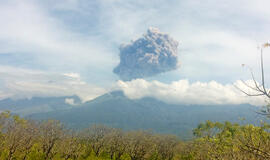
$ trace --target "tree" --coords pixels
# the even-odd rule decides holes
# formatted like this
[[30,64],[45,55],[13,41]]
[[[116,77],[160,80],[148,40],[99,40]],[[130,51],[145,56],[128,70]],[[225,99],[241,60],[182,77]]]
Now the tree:
[[52,159],[53,159],[54,155],[57,153],[56,148],[57,143],[61,141],[63,137],[64,129],[63,125],[58,121],[50,120],[43,122],[40,125],[39,129],[40,133],[39,132],[40,138],[41,146],[44,157],[45,160]]
[[10,112],[7,111],[5,112],[0,113],[0,157],[4,149],[5,133],[4,133],[8,124],[10,120]]
[[[260,48],[260,64],[261,76],[261,80],[260,84],[255,78],[253,71],[249,68],[251,75],[253,83],[254,86],[252,86],[243,81],[242,82],[244,85],[253,91],[255,91],[255,93],[250,93],[236,86],[234,86],[246,95],[251,97],[258,96],[263,96],[270,100],[270,90],[267,89],[265,83],[264,63],[263,52],[264,48],[266,48],[270,47],[270,43],[264,43]],[[256,112],[262,115],[269,116],[270,116],[270,105],[266,105],[268,106],[264,106],[259,112]],[[244,63],[243,66],[245,66]]]
[[154,150],[153,146],[154,146],[153,138],[151,137],[151,133],[144,131],[131,131],[131,132],[126,133],[128,145],[127,143],[126,153],[130,156],[131,160],[144,160],[150,157]]
[[77,133],[72,131],[68,132],[66,131],[63,136],[64,136],[62,141],[59,144],[61,156],[64,160],[66,160],[70,159],[75,160],[79,158],[82,153],[83,147],[82,143],[80,143],[79,137]]
[[125,153],[127,145],[127,140],[125,134],[122,130],[118,129],[112,129],[111,132],[106,135],[105,138],[106,146],[105,144],[106,152],[109,154],[110,158],[111,159],[120,160],[122,155]]
[[94,154],[96,155],[94,156],[98,156],[104,151],[106,142],[106,138],[105,138],[109,132],[110,133],[112,130],[113,129],[102,125],[93,125],[93,126],[83,131],[81,134],[82,139],[86,145],[87,149],[88,152],[86,156],[89,156],[91,153],[92,150]]
[[177,137],[172,135],[157,135],[155,138],[155,142],[158,155],[159,155],[160,159],[165,160],[172,160],[175,154],[175,148],[176,146],[179,142]]

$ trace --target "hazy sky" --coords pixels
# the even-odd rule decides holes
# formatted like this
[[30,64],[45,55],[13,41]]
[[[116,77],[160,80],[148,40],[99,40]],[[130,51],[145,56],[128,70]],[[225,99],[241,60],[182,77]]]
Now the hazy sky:
[[[212,87],[206,89],[211,92],[211,88],[216,88],[210,82],[214,82],[225,88],[240,79],[246,80],[250,78],[247,69],[240,67],[243,63],[249,65],[257,74],[259,63],[259,56],[258,45],[268,41],[270,33],[270,1],[264,0],[206,0],[202,1],[194,0],[0,0],[0,98],[11,97],[56,96],[77,94],[86,101],[113,89],[123,89],[123,84],[128,83],[125,87],[129,87],[132,83],[136,84],[141,83],[162,84],[166,91],[177,82],[187,81],[190,85],[197,84],[205,84]],[[161,74],[142,80],[136,80],[129,82],[123,82],[112,72],[119,62],[119,46],[124,43],[129,43],[131,40],[135,40],[145,33],[149,27],[156,27],[162,32],[168,33],[171,37],[179,42],[178,58],[182,66],[177,70]],[[265,63],[269,62],[270,58],[269,54],[270,50],[265,49]],[[201,103],[220,103],[215,100],[209,100]],[[226,89],[221,89],[220,95],[226,95]],[[185,83],[181,83],[182,87],[190,86]],[[266,65],[266,70],[270,70],[270,65]],[[239,103],[235,99],[228,102]],[[226,97],[223,103],[228,103]],[[151,92],[147,96],[152,96]],[[228,97],[236,96],[233,94]],[[191,97],[190,101],[194,101]]]

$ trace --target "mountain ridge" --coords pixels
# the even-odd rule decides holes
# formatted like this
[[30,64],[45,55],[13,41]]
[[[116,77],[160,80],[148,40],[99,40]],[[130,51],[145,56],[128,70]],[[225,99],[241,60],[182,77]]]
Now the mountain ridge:
[[[234,105],[202,105],[168,104],[150,97],[146,97],[141,99],[130,99],[125,96],[123,92],[115,91],[116,92],[107,93],[92,100],[70,109],[59,111],[53,111],[45,113],[39,113],[28,116],[30,118],[42,120],[47,119],[57,119],[72,128],[84,128],[94,124],[102,124],[113,127],[128,130],[144,129],[145,130],[152,130],[156,132],[170,134],[176,134],[185,139],[191,134],[193,128],[195,128],[198,124],[207,120],[216,121],[228,121],[242,123],[246,123],[259,124],[260,118],[254,111],[255,107],[248,104]],[[246,121],[240,121],[239,118],[246,118]]]
[[[146,97],[139,99],[130,99],[121,91],[114,91],[102,95],[92,100],[82,103],[78,96],[48,97],[34,97],[30,99],[23,99],[19,100],[7,99],[0,101],[0,110],[11,110],[11,113],[18,114],[27,118],[40,120],[53,119],[59,120],[70,128],[82,129],[94,124],[103,124],[109,126],[126,130],[134,130],[138,129],[151,130],[158,133],[175,134],[187,140],[192,134],[192,129],[198,126],[198,124],[207,120],[216,121],[227,121],[243,123],[259,124],[259,121],[264,117],[260,117],[255,112],[256,108],[253,106],[248,104],[232,105],[209,105],[175,104],[169,104],[151,97]],[[72,99],[76,105],[66,103],[66,99]],[[239,118],[245,118],[245,121],[240,121]]]

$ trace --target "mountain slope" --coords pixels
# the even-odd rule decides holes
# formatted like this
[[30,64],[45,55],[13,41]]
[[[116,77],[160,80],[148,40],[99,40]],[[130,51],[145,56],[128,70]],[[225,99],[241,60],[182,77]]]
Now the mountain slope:
[[[250,105],[213,105],[209,106],[189,105],[171,105],[152,98],[145,98],[137,100],[132,100],[128,98],[121,92],[116,92],[108,93],[93,100],[76,107],[70,109],[59,111],[54,111],[46,113],[32,114],[29,118],[40,119],[57,119],[74,128],[85,128],[92,124],[103,124],[118,128],[129,129],[150,129],[162,133],[169,133],[176,134],[184,138],[190,137],[186,135],[191,135],[192,129],[196,127],[200,123],[207,120],[218,121],[228,121],[244,123],[258,123],[261,118],[254,111],[256,108]],[[246,118],[246,121],[240,122],[239,118]]]
[[73,99],[76,104],[80,104],[81,102],[78,96],[66,96],[64,97],[34,97],[30,99],[24,99],[14,100],[9,98],[0,101],[0,111],[3,111],[8,110],[15,114],[18,114],[22,116],[27,116],[31,114],[37,113],[41,113],[69,109],[73,108],[75,106],[65,103],[66,99]]

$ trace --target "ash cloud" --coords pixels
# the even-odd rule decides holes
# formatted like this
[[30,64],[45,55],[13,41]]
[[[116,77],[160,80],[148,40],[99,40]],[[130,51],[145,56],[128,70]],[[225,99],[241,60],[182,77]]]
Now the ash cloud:
[[178,61],[177,52],[178,42],[173,39],[167,34],[161,32],[156,28],[150,27],[147,32],[140,38],[126,45],[122,45],[120,48],[120,64],[112,71],[119,76],[122,80],[127,81],[134,79],[148,77],[153,76],[160,73],[169,71],[177,69],[178,65]]

